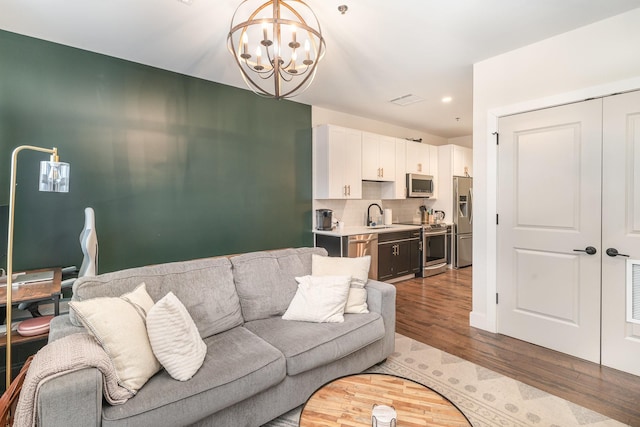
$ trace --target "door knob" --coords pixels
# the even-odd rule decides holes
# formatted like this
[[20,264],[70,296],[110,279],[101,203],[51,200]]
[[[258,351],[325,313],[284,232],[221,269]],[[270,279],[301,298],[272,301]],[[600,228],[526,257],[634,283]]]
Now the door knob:
[[617,249],[613,248],[609,248],[606,250],[606,254],[611,257],[621,256],[625,257],[629,257],[629,255],[619,253]]
[[[597,253],[597,252],[596,248],[592,246],[589,246],[584,249],[585,250],[579,249],[574,249],[574,251],[579,252],[584,252],[588,254],[589,255],[593,255]],[[608,252],[607,253],[608,255]]]

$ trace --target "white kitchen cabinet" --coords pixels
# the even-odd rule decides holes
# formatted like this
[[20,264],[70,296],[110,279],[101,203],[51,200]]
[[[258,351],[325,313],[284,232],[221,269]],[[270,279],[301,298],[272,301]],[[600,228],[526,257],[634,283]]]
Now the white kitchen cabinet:
[[473,156],[471,148],[463,147],[455,145],[452,145],[453,155],[453,175],[458,176],[473,176]]
[[406,141],[406,173],[413,173],[429,175],[431,174],[431,145],[410,141]]
[[396,165],[395,158],[396,154],[395,147],[395,138],[384,136],[367,132],[362,132],[362,179],[373,181],[394,181]]
[[382,187],[382,193],[381,195],[383,200],[401,199],[405,199],[407,191],[406,186],[406,141],[398,138],[394,138],[395,148],[395,178],[394,182],[385,183]]
[[362,135],[361,131],[330,125],[322,125],[314,128],[313,136],[314,186],[314,199],[362,199]]
[[[429,145],[429,175],[432,175],[437,183],[438,171],[438,165],[439,161],[438,154],[438,147],[433,145]],[[437,189],[437,184],[436,187]]]

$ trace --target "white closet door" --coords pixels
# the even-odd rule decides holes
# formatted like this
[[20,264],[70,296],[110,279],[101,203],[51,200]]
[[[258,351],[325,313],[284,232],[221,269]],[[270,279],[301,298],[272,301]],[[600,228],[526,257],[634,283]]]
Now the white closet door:
[[[636,310],[637,321],[630,321],[628,307],[629,298],[640,302],[640,228],[640,91],[609,97],[604,99],[603,132],[603,168],[602,245],[604,253],[602,259],[602,364],[640,376],[640,314]],[[619,254],[630,255],[607,256],[605,250],[614,248]],[[631,279],[635,270],[635,280]],[[632,260],[638,263],[634,266]]]
[[[498,229],[498,332],[598,363],[600,357],[601,187],[601,140],[602,100],[593,100],[503,118],[499,120]],[[593,246],[597,253],[576,252]]]

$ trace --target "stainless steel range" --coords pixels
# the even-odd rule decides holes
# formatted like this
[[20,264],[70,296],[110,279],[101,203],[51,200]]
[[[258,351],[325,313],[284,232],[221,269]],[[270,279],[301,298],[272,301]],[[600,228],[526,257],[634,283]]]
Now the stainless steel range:
[[447,224],[424,224],[422,228],[423,254],[422,259],[422,277],[428,277],[437,274],[443,273],[447,268],[447,255],[448,251],[447,238]]

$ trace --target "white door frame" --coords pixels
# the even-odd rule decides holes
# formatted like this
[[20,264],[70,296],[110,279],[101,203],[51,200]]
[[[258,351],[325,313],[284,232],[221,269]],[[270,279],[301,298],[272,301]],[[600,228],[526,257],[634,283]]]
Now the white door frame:
[[[640,89],[640,77],[638,77],[582,89],[553,96],[536,99],[492,109],[487,112],[487,131],[485,138],[487,154],[486,159],[486,188],[493,190],[487,196],[486,215],[487,223],[483,224],[475,223],[479,227],[485,227],[487,239],[483,242],[476,240],[477,250],[485,252],[487,261],[485,282],[486,313],[470,313],[470,325],[482,329],[492,332],[497,332],[497,313],[495,297],[497,290],[497,226],[495,222],[497,211],[497,149],[494,133],[498,131],[498,118],[508,115],[522,113],[539,109],[557,106],[596,97],[600,97]],[[480,162],[479,156],[474,156],[474,162]],[[474,165],[474,170],[480,170],[481,168]]]

